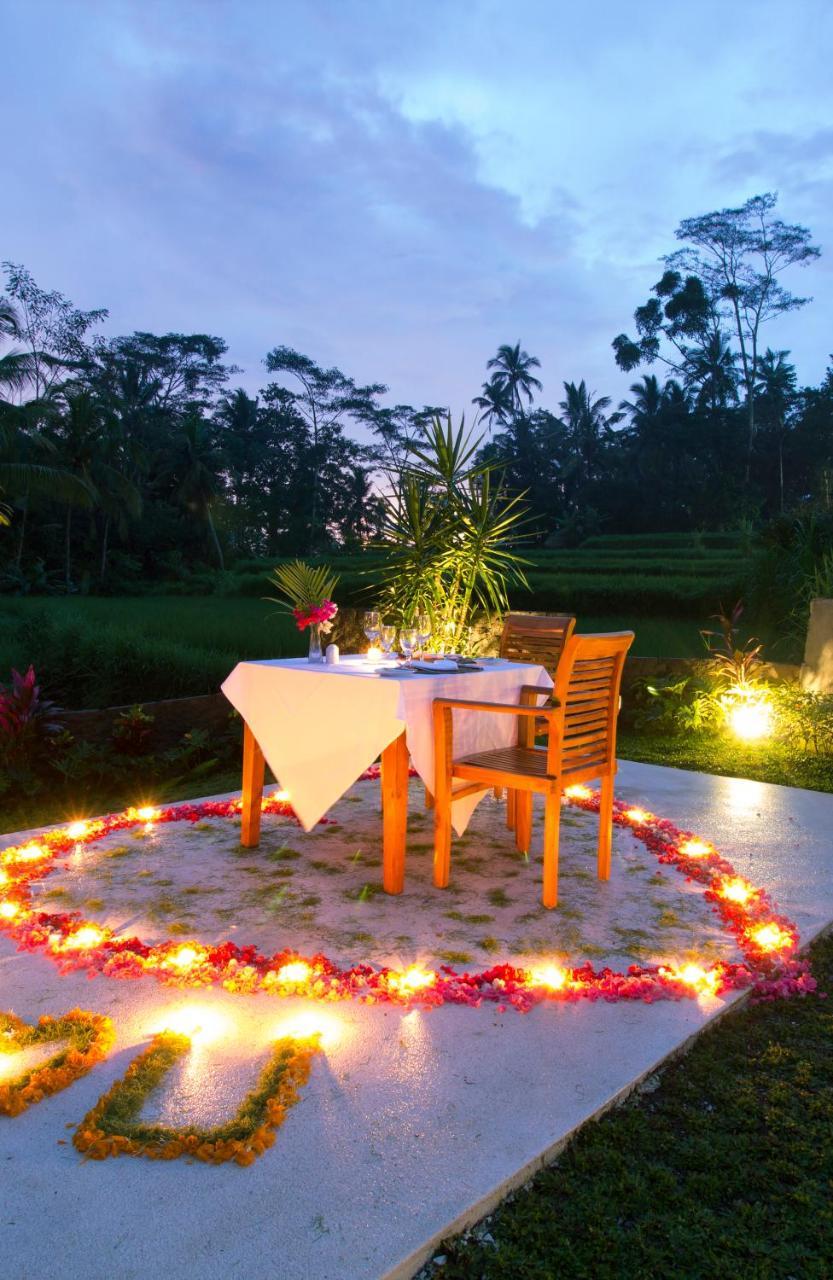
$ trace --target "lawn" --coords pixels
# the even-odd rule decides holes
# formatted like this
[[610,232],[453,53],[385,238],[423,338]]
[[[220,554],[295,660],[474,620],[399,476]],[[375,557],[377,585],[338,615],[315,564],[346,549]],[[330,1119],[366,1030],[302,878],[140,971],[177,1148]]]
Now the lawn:
[[[445,1280],[677,1280],[821,1280],[829,1276],[833,1245],[833,1149],[829,1140],[833,1119],[833,1075],[830,1057],[833,1011],[830,1001],[810,997],[798,1002],[775,1002],[732,1013],[699,1038],[687,1056],[665,1069],[636,1099],[583,1129],[558,1160],[467,1238],[449,1242],[442,1251],[446,1261],[430,1273]],[[833,939],[819,941],[813,949],[813,969],[822,990],[833,990]]]
[[[214,692],[235,662],[243,658],[295,656],[304,652],[305,639],[275,606],[260,599],[233,597],[73,597],[0,599],[0,683],[12,665],[22,669],[32,662],[46,689],[62,705],[76,709]],[[697,623],[694,619],[619,613],[580,615],[581,631],[635,630],[634,653],[647,656],[688,657],[703,654]]]

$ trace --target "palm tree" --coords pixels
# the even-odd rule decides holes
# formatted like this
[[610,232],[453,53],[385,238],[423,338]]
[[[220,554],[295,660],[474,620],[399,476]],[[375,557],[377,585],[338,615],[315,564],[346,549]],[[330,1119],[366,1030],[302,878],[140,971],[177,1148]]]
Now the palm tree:
[[523,398],[530,406],[534,398],[533,390],[542,391],[542,383],[530,372],[534,368],[540,368],[540,361],[521,349],[521,345],[519,341],[514,347],[507,344],[499,346],[496,356],[487,362],[487,368],[496,370],[491,381],[496,381],[506,393],[512,410],[519,414],[523,412]]
[[688,349],[686,354],[685,377],[685,389],[695,393],[697,407],[709,409],[713,413],[726,408],[729,403],[737,399],[738,374],[736,369],[737,357],[723,333],[716,330],[702,346]]
[[779,476],[779,510],[784,513],[784,481],[783,448],[788,426],[788,417],[796,398],[796,368],[788,360],[789,350],[774,351],[768,348],[758,362],[755,394],[762,408],[762,418],[771,428],[777,440]]
[[496,423],[501,426],[505,426],[512,417],[513,407],[512,396],[506,383],[502,379],[498,373],[492,375],[489,381],[483,383],[481,394],[473,398],[472,402],[479,410],[478,416],[487,422],[490,430]]
[[564,383],[565,397],[560,403],[568,445],[569,461],[568,468],[577,479],[577,488],[579,492],[599,471],[602,453],[606,444],[614,437],[610,426],[620,418],[618,414],[608,417],[606,412],[611,402],[609,397],[598,397],[589,392],[583,379],[577,387],[575,383]]
[[224,456],[217,446],[207,425],[203,419],[194,413],[184,421],[177,442],[177,495],[182,503],[206,521],[217,557],[220,569],[224,569],[224,557],[212,515],[212,503],[222,487],[222,471],[225,464]]

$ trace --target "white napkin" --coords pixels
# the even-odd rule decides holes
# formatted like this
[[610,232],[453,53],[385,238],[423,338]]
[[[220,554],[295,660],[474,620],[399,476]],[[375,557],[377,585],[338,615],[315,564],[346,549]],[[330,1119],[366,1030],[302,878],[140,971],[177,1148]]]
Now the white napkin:
[[440,659],[430,662],[416,661],[411,664],[415,669],[426,672],[455,672],[458,670],[457,663],[453,661],[445,659]]

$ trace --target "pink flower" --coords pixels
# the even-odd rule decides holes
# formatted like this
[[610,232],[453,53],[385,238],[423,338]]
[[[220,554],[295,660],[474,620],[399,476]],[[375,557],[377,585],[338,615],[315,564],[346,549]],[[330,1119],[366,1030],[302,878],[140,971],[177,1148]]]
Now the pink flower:
[[338,612],[338,606],[333,601],[325,600],[319,605],[313,605],[306,609],[299,607],[293,608],[292,612],[299,630],[302,630],[311,625],[318,625],[326,635],[332,628],[333,621]]

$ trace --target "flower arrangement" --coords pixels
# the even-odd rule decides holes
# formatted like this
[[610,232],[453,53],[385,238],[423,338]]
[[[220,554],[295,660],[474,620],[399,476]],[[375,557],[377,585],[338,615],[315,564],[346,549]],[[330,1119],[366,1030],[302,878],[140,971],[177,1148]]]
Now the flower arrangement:
[[[131,809],[105,818],[74,823],[0,852],[0,928],[15,940],[20,950],[46,953],[66,972],[80,970],[112,978],[153,977],[166,985],[181,987],[219,986],[232,993],[298,996],[325,1001],[344,1000],[428,1007],[451,1003],[477,1007],[488,1002],[525,1012],[544,1000],[664,1000],[716,995],[749,987],[757,1000],[812,993],[816,986],[807,960],[796,955],[799,939],[796,925],[776,911],[766,891],[745,881],[715,847],[664,818],[616,801],[613,823],[631,831],[658,860],[700,886],[716,914],[736,940],[744,959],[739,962],[717,961],[708,967],[664,965],[630,966],[624,974],[587,965],[558,967],[556,974],[504,963],[483,971],[460,974],[445,964],[436,971],[413,966],[403,971],[359,962],[344,970],[321,953],[307,958],[286,950],[265,957],[252,945],[171,940],[151,945],[72,914],[38,909],[29,887],[49,873],[57,859],[114,831],[141,825],[240,816],[240,799],[187,803],[164,809]],[[582,786],[567,789],[566,801],[588,812],[599,812],[599,793]],[[263,811],[294,817],[289,801],[273,794],[263,798]],[[364,777],[378,777],[378,767],[372,766]]]
[[292,614],[299,630],[310,629],[309,661],[321,661],[320,635],[331,631],[338,609],[337,604],[331,599],[339,578],[326,566],[312,566],[300,560],[278,566],[273,572],[272,582],[280,593],[279,597],[267,597]]
[[74,1009],[58,1019],[44,1014],[35,1026],[30,1026],[11,1013],[0,1013],[0,1054],[12,1054],[21,1050],[43,1044],[61,1043],[61,1048],[45,1062],[0,1084],[0,1115],[16,1116],[44,1098],[60,1091],[85,1074],[106,1057],[115,1040],[113,1022],[106,1016]]
[[164,1030],[131,1063],[124,1077],[116,1082],[80,1123],[72,1139],[77,1150],[95,1160],[124,1154],[166,1160],[186,1156],[214,1164],[231,1161],[246,1167],[274,1143],[276,1129],[283,1123],[287,1111],[298,1099],[298,1090],[308,1080],[313,1056],[321,1049],[316,1035],[301,1041],[293,1037],[280,1038],[273,1046],[270,1057],[253,1089],[246,1095],[234,1117],[220,1125],[205,1130],[192,1125],[180,1128],[142,1122],[139,1115],[148,1097],[192,1046],[189,1036]]

